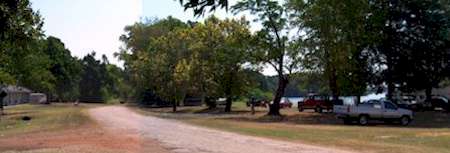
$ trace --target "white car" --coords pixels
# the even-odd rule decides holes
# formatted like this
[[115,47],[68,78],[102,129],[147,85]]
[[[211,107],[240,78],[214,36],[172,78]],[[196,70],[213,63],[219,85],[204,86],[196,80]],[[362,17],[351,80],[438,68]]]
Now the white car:
[[369,100],[369,101],[356,105],[334,105],[333,108],[334,112],[338,118],[343,119],[345,123],[350,123],[355,120],[362,125],[367,125],[369,122],[369,120],[377,120],[390,121],[388,122],[395,121],[399,121],[403,125],[408,125],[412,121],[413,117],[413,113],[411,110],[400,108],[393,103],[387,100]]

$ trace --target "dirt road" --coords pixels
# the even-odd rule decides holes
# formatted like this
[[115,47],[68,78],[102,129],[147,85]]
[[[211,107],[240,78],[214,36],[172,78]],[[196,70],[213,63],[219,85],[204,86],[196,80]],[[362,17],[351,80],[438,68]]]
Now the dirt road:
[[90,110],[90,115],[104,127],[114,131],[120,131],[117,135],[133,135],[137,134],[146,139],[151,139],[159,141],[161,145],[172,152],[179,153],[265,153],[347,153],[348,151],[324,148],[320,147],[303,144],[280,141],[270,139],[248,136],[190,125],[178,121],[170,120],[149,116],[144,116],[136,113],[124,107],[116,106],[109,106],[107,107],[95,108]]

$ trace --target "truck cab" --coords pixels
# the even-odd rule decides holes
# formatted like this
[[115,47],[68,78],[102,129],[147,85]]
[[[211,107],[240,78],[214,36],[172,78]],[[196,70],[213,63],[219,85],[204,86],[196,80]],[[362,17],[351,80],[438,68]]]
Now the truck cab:
[[325,109],[329,111],[333,109],[333,105],[331,101],[329,96],[323,95],[321,95],[311,94],[302,101],[298,102],[298,109],[300,113],[306,109],[314,109],[315,111],[320,113]]

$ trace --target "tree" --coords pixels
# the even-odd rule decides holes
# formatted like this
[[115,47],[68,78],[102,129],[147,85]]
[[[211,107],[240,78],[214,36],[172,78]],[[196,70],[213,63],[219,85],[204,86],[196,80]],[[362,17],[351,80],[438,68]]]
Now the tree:
[[258,16],[257,21],[261,22],[263,26],[261,30],[257,32],[254,41],[254,51],[252,55],[257,63],[267,64],[273,67],[276,71],[278,75],[278,87],[274,95],[273,103],[270,107],[269,115],[280,115],[279,111],[280,107],[279,104],[289,80],[289,76],[288,74],[300,68],[300,52],[298,46],[294,45],[290,45],[287,33],[287,18],[284,7],[279,4],[278,1],[270,0],[244,0],[231,7],[236,14],[238,12],[247,11]]
[[191,60],[198,60],[205,63],[204,67],[209,70],[211,75],[209,75],[211,81],[209,86],[216,90],[215,94],[222,97],[222,96],[226,98],[226,103],[225,112],[230,112],[233,98],[243,94],[246,86],[248,85],[243,66],[248,60],[251,36],[247,21],[243,18],[239,20],[229,20],[231,19],[220,20],[214,17],[211,17],[206,20],[204,24],[197,24],[192,30],[194,35],[193,37],[196,41],[192,45],[197,46],[198,41],[204,44],[191,51],[206,55],[206,58],[194,58]]
[[249,84],[245,71],[244,73],[244,65],[249,61],[249,57],[251,34],[249,30],[248,23],[244,17],[239,20],[231,20],[227,19],[219,22],[218,24],[220,33],[218,34],[222,34],[223,44],[216,52],[213,59],[215,62],[214,66],[215,72],[214,74],[217,81],[220,86],[220,90],[223,94],[226,99],[226,103],[225,112],[231,112],[232,101],[233,97],[241,95],[245,92],[245,87],[250,85]]
[[153,56],[155,51],[151,45],[153,40],[165,35],[172,31],[179,28],[186,27],[188,26],[181,21],[177,19],[173,18],[169,16],[165,19],[160,20],[156,19],[154,20],[150,20],[145,23],[138,22],[133,25],[127,26],[125,28],[125,33],[119,39],[125,44],[125,48],[123,48],[120,52],[116,54],[119,58],[119,59],[124,61],[124,70],[129,74],[127,77],[129,82],[135,89],[135,96],[139,96],[139,98],[143,98],[140,96],[144,93],[149,90],[154,91],[158,84],[152,79],[155,78],[154,73],[153,73],[155,66],[151,64],[156,57],[157,56]]
[[121,68],[113,64],[106,64],[106,69],[108,77],[108,81],[105,88],[107,91],[108,97],[113,98],[118,98],[124,101],[126,101],[128,97],[132,95],[132,88],[128,83],[126,79],[127,79],[127,75],[125,71]]
[[392,99],[393,92],[397,84],[402,91],[422,90],[426,90],[427,99],[431,99],[431,89],[437,86],[449,75],[445,73],[448,69],[448,62],[450,59],[448,47],[449,43],[449,36],[450,22],[448,16],[450,12],[448,1],[423,1],[414,0],[410,1],[376,1],[371,3],[374,8],[385,15],[384,19],[379,22],[386,25],[381,28],[384,38],[375,49],[380,52],[382,58],[380,61],[384,62],[387,68],[384,72],[384,78],[388,85],[388,98]]
[[153,40],[151,44],[153,52],[152,57],[154,57],[151,62],[153,68],[154,76],[153,80],[159,83],[155,88],[156,93],[162,98],[171,102],[172,102],[173,111],[175,112],[179,101],[181,101],[184,97],[183,86],[183,82],[176,78],[179,72],[177,70],[178,62],[186,56],[187,52],[187,39],[188,31],[182,28],[174,30],[174,31]]
[[54,93],[59,100],[74,100],[79,95],[79,91],[78,87],[80,79],[81,66],[75,57],[72,57],[69,50],[65,48],[64,43],[62,43],[60,39],[50,36],[44,41],[44,45],[43,49],[45,53],[49,57],[50,63],[50,72],[55,78],[54,87],[55,85]]
[[79,83],[80,95],[80,99],[84,100],[88,102],[103,102],[106,98],[104,94],[106,94],[101,90],[103,90],[106,83],[105,72],[106,72],[105,68],[107,68],[102,65],[101,61],[95,59],[96,52],[95,54],[94,50],[92,53],[86,55],[81,61],[82,68],[81,79]]
[[189,9],[193,9],[194,15],[196,16],[203,15],[208,7],[210,7],[209,10],[209,12],[213,11],[218,7],[228,9],[228,0],[179,0],[181,5],[185,8],[185,10]]
[[[6,0],[0,2],[0,64],[0,84],[35,83],[41,83],[42,81],[43,88],[49,88],[48,83],[51,79],[46,71],[48,65],[46,63],[45,57],[40,50],[40,46],[38,40],[43,36],[41,28],[43,23],[39,14],[33,11],[28,0]],[[35,87],[39,87],[36,84]]]
[[330,1],[320,0],[314,1],[294,0],[290,0],[288,6],[291,11],[292,24],[303,30],[306,35],[300,39],[308,46],[305,56],[308,61],[309,67],[312,71],[316,71],[326,76],[328,81],[328,85],[334,99],[338,99],[339,95],[355,95],[360,96],[365,92],[371,69],[368,58],[371,54],[367,53],[367,48],[371,45],[370,43],[377,39],[377,33],[366,29],[367,17],[370,16],[368,9],[369,6],[365,0],[349,1]]

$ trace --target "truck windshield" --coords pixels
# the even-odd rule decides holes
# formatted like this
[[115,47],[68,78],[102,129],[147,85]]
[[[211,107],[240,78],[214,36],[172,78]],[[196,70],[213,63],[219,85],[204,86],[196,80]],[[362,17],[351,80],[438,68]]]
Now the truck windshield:
[[388,109],[397,109],[397,108],[393,103],[389,102],[385,102],[385,108]]

